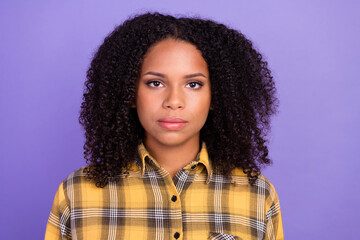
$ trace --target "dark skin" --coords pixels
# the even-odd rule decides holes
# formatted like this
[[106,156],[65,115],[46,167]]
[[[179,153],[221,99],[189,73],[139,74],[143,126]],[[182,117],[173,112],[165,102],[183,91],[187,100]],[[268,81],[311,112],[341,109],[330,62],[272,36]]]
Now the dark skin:
[[[155,159],[173,175],[176,171],[195,158],[199,148],[199,138],[206,143],[209,158],[215,172],[228,176],[234,168],[241,168],[247,174],[250,183],[254,184],[262,166],[270,164],[266,136],[270,126],[270,116],[276,112],[277,105],[276,90],[271,73],[261,55],[244,35],[237,31],[212,21],[193,18],[178,18],[157,13],[147,13],[127,20],[108,35],[94,57],[88,70],[80,116],[79,120],[85,131],[84,156],[89,164],[84,170],[88,178],[93,180],[98,187],[104,187],[111,181],[121,180],[121,172],[126,172],[138,156],[138,146],[142,141]],[[181,100],[184,88],[190,91],[199,86],[197,82],[205,80],[200,89],[210,88],[209,76],[211,79],[211,91],[208,95],[213,109],[204,108],[207,114],[195,115],[201,124],[206,119],[205,124],[191,128],[193,121],[189,121],[189,126],[185,126],[189,116],[165,114],[169,112],[176,113],[181,112],[182,106],[177,110],[170,111],[171,105],[155,119],[150,118],[155,127],[145,125],[144,116],[151,116],[152,112],[140,116],[146,110],[152,109],[153,104],[139,111],[140,105],[136,106],[136,101],[140,99],[137,92],[142,83],[152,93],[156,92],[167,93]],[[199,51],[207,64],[207,70],[191,69],[174,79],[183,81],[181,85],[167,85],[169,80],[174,80],[173,71],[167,72],[162,69],[144,69],[144,60],[158,43],[168,38],[175,39],[179,42],[187,42]],[[168,117],[173,118],[181,118],[185,121],[183,130],[176,129],[179,123],[166,123]],[[182,148],[178,149],[173,141],[178,132],[183,132]],[[159,98],[152,97],[143,103],[150,103]],[[172,170],[166,166],[167,162],[176,168]],[[164,126],[169,134],[164,136]],[[153,107],[164,107],[158,103]],[[196,139],[190,144],[189,139]],[[184,109],[188,108],[190,104],[186,104]],[[191,105],[198,102],[190,101]],[[164,139],[168,142],[164,146]],[[149,79],[151,83],[145,84]],[[142,76],[140,71],[143,66]],[[186,100],[192,95],[187,95]],[[185,143],[189,144],[189,149]]]
[[207,65],[200,52],[195,46],[187,42],[168,38],[158,43],[149,50],[144,59],[141,69],[140,77],[137,84],[136,99],[136,106],[139,119],[145,131],[144,143],[151,156],[155,158],[162,168],[163,168],[173,177],[183,167],[195,159],[199,151],[200,131],[205,123],[210,108],[211,94],[209,75]]

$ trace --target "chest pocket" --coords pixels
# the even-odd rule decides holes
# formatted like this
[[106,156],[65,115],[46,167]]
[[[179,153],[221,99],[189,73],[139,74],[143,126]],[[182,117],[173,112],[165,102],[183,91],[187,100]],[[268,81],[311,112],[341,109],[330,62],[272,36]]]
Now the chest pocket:
[[241,240],[243,239],[237,236],[232,235],[223,233],[211,232],[210,231],[209,238],[207,239],[212,240]]

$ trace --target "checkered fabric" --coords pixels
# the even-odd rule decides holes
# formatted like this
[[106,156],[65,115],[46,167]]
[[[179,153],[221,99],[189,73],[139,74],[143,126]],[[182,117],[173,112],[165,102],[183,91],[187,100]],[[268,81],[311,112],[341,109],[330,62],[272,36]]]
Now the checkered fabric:
[[46,231],[45,239],[153,239],[159,240],[166,239],[227,239],[283,239],[282,221],[278,197],[272,184],[261,174],[254,185],[250,185],[246,176],[241,169],[235,169],[230,177],[213,173],[205,144],[203,143],[201,150],[196,159],[181,169],[173,179],[149,154],[143,144],[139,145],[139,160],[135,161],[129,172],[122,175],[119,182],[110,182],[105,188],[98,188],[90,181],[86,177],[81,168],[68,176],[59,186],[50,214]]

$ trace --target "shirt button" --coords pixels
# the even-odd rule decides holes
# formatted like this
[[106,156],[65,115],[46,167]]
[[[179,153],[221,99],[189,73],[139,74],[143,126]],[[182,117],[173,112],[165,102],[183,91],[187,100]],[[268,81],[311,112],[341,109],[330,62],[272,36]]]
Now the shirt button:
[[197,164],[193,165],[192,164],[191,169],[195,169],[197,165],[195,165]]
[[174,203],[177,199],[177,198],[174,194],[171,199]]
[[174,235],[174,238],[177,239],[181,236],[180,235],[177,231]]

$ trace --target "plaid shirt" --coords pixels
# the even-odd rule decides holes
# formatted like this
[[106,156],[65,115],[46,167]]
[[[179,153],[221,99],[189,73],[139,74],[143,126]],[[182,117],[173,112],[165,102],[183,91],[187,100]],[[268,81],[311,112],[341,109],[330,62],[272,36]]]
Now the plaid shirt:
[[195,161],[191,162],[179,171],[173,179],[148,153],[143,144],[139,145],[139,162],[135,161],[128,174],[122,176],[121,180],[117,182],[110,182],[105,188],[98,188],[84,176],[83,169],[76,170],[59,185],[50,214],[46,231],[45,239],[167,239],[263,239],[283,239],[282,221],[278,197],[273,186],[262,174],[253,186],[249,185],[247,177],[240,169],[235,169],[230,177],[213,173],[204,142],[202,148]]

